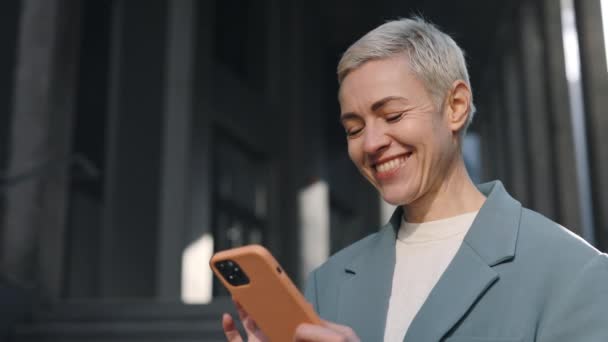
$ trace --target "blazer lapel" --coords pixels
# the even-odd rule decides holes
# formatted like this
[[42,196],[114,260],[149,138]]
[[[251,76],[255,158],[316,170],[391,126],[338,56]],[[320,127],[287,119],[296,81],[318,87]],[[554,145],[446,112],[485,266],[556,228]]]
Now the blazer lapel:
[[431,293],[411,324],[404,341],[439,341],[460,319],[468,310],[475,301],[479,297],[487,290],[498,277],[495,271],[482,261],[469,246],[463,245],[446,271]]
[[479,186],[481,190],[487,198],[465,238],[461,247],[412,322],[405,336],[405,341],[440,341],[466,314],[475,302],[499,279],[499,274],[491,267],[512,259],[515,254],[515,248],[521,212],[521,205],[507,194],[500,182],[494,182]]
[[395,249],[396,233],[401,220],[401,210],[397,209],[393,215],[389,223],[380,231],[371,247],[357,256],[344,270],[351,277],[342,283],[338,303],[338,322],[345,324],[354,328],[362,341],[383,341],[386,317],[392,285],[392,280],[395,262]]

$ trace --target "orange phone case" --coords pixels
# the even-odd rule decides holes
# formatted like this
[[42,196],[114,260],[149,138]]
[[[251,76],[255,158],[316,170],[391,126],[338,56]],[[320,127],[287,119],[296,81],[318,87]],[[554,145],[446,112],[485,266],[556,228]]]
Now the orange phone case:
[[[210,260],[210,266],[215,274],[236,300],[255,321],[264,334],[273,342],[291,341],[298,325],[302,323],[320,324],[321,321],[311,306],[285,273],[270,252],[260,245],[249,245],[216,253]],[[249,279],[249,284],[234,286],[230,284],[216,267],[216,262],[229,260],[236,262]]]

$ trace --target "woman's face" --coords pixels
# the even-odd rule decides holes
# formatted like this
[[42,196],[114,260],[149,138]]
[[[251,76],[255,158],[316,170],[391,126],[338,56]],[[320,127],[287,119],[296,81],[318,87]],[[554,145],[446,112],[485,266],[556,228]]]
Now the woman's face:
[[349,156],[359,170],[378,190],[386,201],[394,205],[407,205],[417,200],[441,184],[458,149],[453,131],[443,110],[435,102],[420,80],[410,71],[407,58],[403,54],[389,58],[369,61],[349,73],[342,83],[339,95],[341,110],[341,120],[347,135]]

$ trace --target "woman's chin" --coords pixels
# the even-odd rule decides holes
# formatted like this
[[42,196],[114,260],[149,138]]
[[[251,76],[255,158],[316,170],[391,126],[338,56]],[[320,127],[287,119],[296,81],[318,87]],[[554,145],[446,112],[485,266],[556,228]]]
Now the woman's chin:
[[406,205],[412,202],[414,197],[415,196],[413,196],[407,192],[391,191],[383,191],[382,194],[384,201],[392,205],[397,206],[401,206]]

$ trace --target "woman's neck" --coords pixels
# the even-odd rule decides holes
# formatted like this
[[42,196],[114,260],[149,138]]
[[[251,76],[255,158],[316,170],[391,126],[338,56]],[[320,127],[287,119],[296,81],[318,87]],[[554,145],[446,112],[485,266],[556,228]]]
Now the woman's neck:
[[445,178],[422,197],[411,203],[404,206],[404,212],[408,222],[414,222],[418,223],[443,219],[479,210],[485,201],[485,197],[477,188],[470,178],[463,161],[462,157],[456,159],[453,165]]

